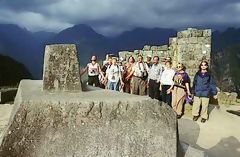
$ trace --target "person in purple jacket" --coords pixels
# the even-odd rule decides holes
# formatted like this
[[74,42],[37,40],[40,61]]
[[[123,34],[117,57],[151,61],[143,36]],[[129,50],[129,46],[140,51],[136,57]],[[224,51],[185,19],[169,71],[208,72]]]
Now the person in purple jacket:
[[186,95],[191,96],[190,89],[190,79],[187,73],[185,72],[186,68],[182,63],[178,63],[177,68],[177,70],[173,78],[174,84],[174,85],[170,87],[173,87],[173,89],[168,89],[172,91],[172,107],[175,112],[176,112],[178,120],[180,117],[181,119],[183,108],[183,106],[185,98]]
[[[208,112],[209,100],[210,96],[214,96],[214,99],[217,99],[217,90],[215,82],[213,78],[209,72],[208,62],[206,61],[202,61],[199,66],[199,71],[195,74],[193,82],[192,93],[194,95],[192,113],[194,122],[195,121],[197,121],[200,116],[201,118],[201,122],[204,123],[205,123],[208,118]],[[202,106],[201,111],[200,110],[200,106]]]

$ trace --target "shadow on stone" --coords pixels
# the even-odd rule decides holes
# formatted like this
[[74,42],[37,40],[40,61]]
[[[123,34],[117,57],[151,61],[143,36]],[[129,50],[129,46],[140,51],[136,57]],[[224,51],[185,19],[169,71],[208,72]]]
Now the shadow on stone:
[[207,150],[205,150],[209,156],[210,157],[239,157],[240,155],[240,141],[234,137],[233,136],[229,136],[231,137],[221,139],[221,141],[213,147]]

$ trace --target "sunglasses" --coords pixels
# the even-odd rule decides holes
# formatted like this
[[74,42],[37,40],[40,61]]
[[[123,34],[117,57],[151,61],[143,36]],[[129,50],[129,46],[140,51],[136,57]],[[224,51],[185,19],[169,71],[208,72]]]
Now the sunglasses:
[[203,65],[203,64],[200,66],[206,66],[208,65]]

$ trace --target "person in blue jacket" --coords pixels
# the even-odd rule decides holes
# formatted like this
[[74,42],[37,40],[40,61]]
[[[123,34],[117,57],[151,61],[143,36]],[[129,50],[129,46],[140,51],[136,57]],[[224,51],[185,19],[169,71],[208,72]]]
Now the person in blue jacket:
[[[197,121],[200,116],[201,118],[201,122],[204,123],[205,123],[208,118],[208,113],[209,99],[212,95],[214,98],[215,99],[217,99],[217,90],[215,82],[212,76],[209,72],[209,68],[208,63],[207,61],[202,61],[199,66],[199,71],[195,74],[193,82],[192,93],[194,95],[193,102],[193,106],[192,110],[193,120],[196,121]],[[200,106],[202,106],[201,111],[200,110]]]

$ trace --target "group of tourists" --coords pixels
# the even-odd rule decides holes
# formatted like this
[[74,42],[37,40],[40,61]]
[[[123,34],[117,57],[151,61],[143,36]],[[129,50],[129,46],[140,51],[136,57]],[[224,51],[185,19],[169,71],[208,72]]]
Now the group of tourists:
[[216,100],[217,90],[214,80],[209,71],[208,61],[203,60],[199,65],[199,69],[195,75],[191,87],[191,82],[189,76],[186,71],[186,67],[182,63],[178,63],[176,69],[172,67],[172,61],[170,57],[165,58],[164,62],[160,64],[160,58],[157,56],[152,57],[147,55],[147,62],[143,62],[143,57],[139,55],[136,62],[133,56],[129,57],[126,63],[118,62],[117,58],[113,58],[109,57],[108,62],[101,67],[97,62],[96,56],[91,56],[91,62],[83,69],[82,74],[86,71],[88,72],[88,84],[106,89],[124,92],[131,94],[142,95],[147,95],[152,98],[167,103],[176,112],[177,118],[182,118],[184,103],[189,102],[193,103],[192,113],[194,121],[197,121],[200,116],[203,124],[208,118],[208,113],[209,99],[212,95]]

